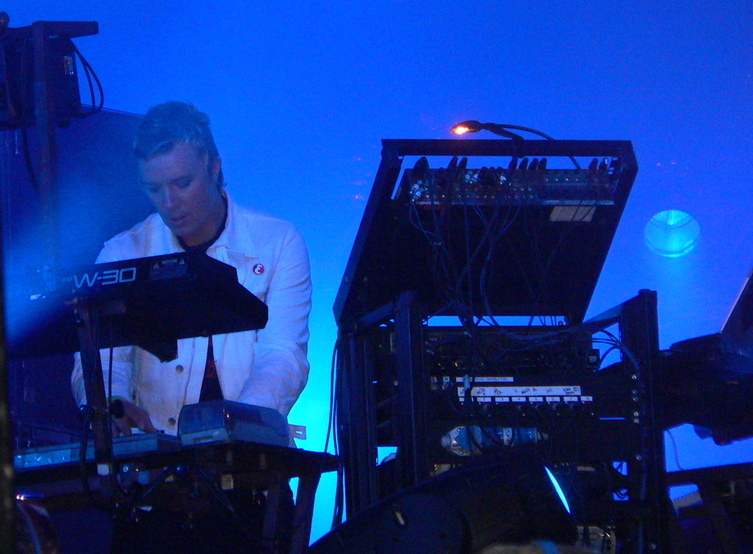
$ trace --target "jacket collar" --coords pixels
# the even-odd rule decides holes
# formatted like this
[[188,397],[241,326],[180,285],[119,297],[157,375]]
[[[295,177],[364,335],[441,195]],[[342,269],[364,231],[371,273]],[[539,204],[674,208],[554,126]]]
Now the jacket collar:
[[247,226],[243,225],[241,221],[243,217],[242,210],[232,199],[227,190],[222,190],[227,200],[227,208],[228,212],[225,228],[214,244],[209,247],[208,252],[218,253],[219,249],[225,249],[228,255],[239,255],[248,258],[254,258],[258,257],[258,247],[249,233]]

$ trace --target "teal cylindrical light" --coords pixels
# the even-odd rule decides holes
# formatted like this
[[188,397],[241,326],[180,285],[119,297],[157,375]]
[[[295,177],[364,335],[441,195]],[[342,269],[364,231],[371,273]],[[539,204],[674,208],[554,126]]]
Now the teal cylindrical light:
[[647,224],[644,230],[644,235],[647,246],[653,251],[662,256],[669,257],[679,257],[687,254],[694,249],[699,239],[700,231],[700,224],[689,214],[680,210],[664,210],[654,215]]

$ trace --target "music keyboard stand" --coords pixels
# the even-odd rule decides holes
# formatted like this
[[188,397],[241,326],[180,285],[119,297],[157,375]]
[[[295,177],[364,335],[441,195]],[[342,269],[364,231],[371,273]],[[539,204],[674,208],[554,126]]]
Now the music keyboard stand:
[[[264,537],[273,537],[279,528],[276,507],[279,503],[283,485],[293,478],[298,478],[290,553],[301,553],[307,550],[310,536],[315,494],[322,473],[338,470],[339,460],[333,455],[292,448],[235,441],[222,443],[207,443],[171,450],[116,456],[119,468],[127,467],[131,479],[137,480],[141,472],[151,480],[169,468],[199,467],[211,476],[219,486],[235,489],[267,489],[268,493],[264,524]],[[40,466],[18,471],[16,475],[17,489],[22,492],[44,497],[46,508],[51,511],[74,509],[88,505],[89,497],[81,481],[79,463],[71,463],[55,466]],[[175,494],[169,482],[162,487],[156,487],[148,500],[163,507],[181,509],[186,498]],[[93,461],[86,464],[87,486],[95,493],[100,485]],[[269,545],[274,550],[275,544],[271,541]]]

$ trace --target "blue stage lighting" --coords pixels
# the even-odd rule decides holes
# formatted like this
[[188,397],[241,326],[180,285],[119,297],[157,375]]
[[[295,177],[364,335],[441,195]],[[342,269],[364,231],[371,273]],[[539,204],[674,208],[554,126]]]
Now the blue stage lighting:
[[551,481],[554,488],[568,513],[570,514],[572,513],[568,502],[563,490],[559,484],[555,476],[549,469],[545,467],[545,470]]
[[669,257],[679,257],[687,254],[695,248],[700,236],[700,224],[689,214],[679,210],[664,210],[654,215],[647,224],[644,230],[646,244],[651,250],[662,256]]

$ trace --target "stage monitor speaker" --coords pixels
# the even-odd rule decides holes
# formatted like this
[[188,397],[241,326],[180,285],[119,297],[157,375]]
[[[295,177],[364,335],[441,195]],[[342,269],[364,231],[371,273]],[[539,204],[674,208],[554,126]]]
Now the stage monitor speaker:
[[385,500],[350,519],[311,545],[309,552],[313,554],[361,553],[394,554],[449,554],[475,552],[489,544],[520,544],[543,539],[558,544],[573,544],[577,538],[576,527],[566,510],[545,468],[534,452],[521,450],[516,452],[485,455],[461,467],[450,470]]

